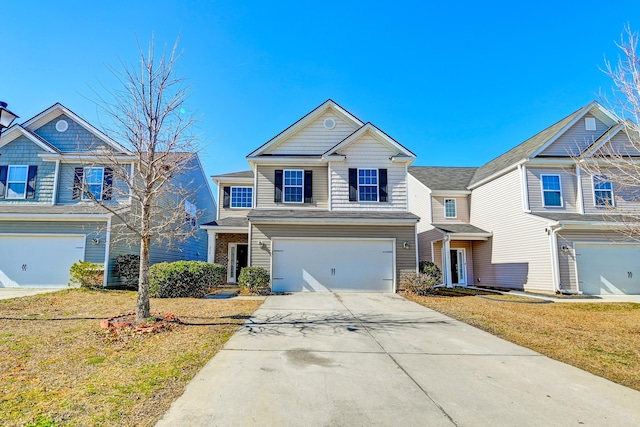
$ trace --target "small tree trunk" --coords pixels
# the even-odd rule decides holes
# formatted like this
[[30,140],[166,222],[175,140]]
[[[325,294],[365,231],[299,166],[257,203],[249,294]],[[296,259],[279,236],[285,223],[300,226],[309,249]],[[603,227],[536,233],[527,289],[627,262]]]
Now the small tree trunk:
[[147,237],[142,237],[140,243],[140,264],[138,288],[138,294],[136,312],[136,320],[139,322],[144,320],[150,317],[149,279],[149,253],[150,239]]

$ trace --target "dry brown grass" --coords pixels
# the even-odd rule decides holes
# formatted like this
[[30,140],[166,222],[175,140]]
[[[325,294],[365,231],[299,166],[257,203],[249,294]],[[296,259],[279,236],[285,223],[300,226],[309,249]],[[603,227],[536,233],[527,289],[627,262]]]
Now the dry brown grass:
[[222,346],[248,316],[260,305],[261,301],[242,301],[187,299],[152,299],[152,311],[169,312],[196,326],[180,325],[169,331],[153,334],[109,334],[99,328],[99,319],[132,311],[135,306],[135,292],[68,290],[51,294],[0,301],[0,421],[6,426],[117,426],[152,426],[182,392],[185,385]]
[[526,304],[485,299],[474,296],[451,297],[406,295],[410,299],[444,314],[478,327],[495,335],[543,354],[552,358],[577,367],[620,384],[640,391],[640,304],[626,303],[572,303]]

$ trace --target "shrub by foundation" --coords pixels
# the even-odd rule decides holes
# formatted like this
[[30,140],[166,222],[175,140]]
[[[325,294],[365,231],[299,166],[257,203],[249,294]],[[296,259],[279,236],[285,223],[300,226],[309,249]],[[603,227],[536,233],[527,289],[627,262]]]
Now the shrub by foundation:
[[200,261],[179,261],[170,263],[165,262],[152,265],[150,268],[150,296],[158,298],[173,298],[186,297],[201,298],[208,294],[211,288],[220,284],[225,274],[225,270],[224,266]]

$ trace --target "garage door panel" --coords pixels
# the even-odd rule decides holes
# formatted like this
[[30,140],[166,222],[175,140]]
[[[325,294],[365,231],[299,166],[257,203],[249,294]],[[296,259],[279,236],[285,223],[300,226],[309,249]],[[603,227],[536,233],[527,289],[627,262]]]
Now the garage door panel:
[[640,294],[640,244],[594,243],[576,243],[575,248],[579,288],[584,294],[603,295],[625,295]]
[[85,244],[85,236],[81,235],[0,235],[0,286],[5,287],[66,287],[69,280],[69,269],[74,262],[84,260]]
[[376,239],[353,240],[346,239],[273,239],[273,290],[291,292],[309,291],[320,292],[342,291],[347,292],[393,292],[394,276],[393,241]]

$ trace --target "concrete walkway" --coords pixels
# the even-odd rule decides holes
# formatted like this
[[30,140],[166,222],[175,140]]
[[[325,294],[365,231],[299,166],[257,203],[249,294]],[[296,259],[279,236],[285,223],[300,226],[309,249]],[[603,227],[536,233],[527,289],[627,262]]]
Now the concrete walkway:
[[21,297],[53,292],[64,290],[64,288],[10,288],[0,287],[0,300],[4,299],[8,299]]
[[550,359],[391,294],[295,294],[268,297],[264,304],[192,381],[157,426],[508,426],[640,426],[640,393]]

